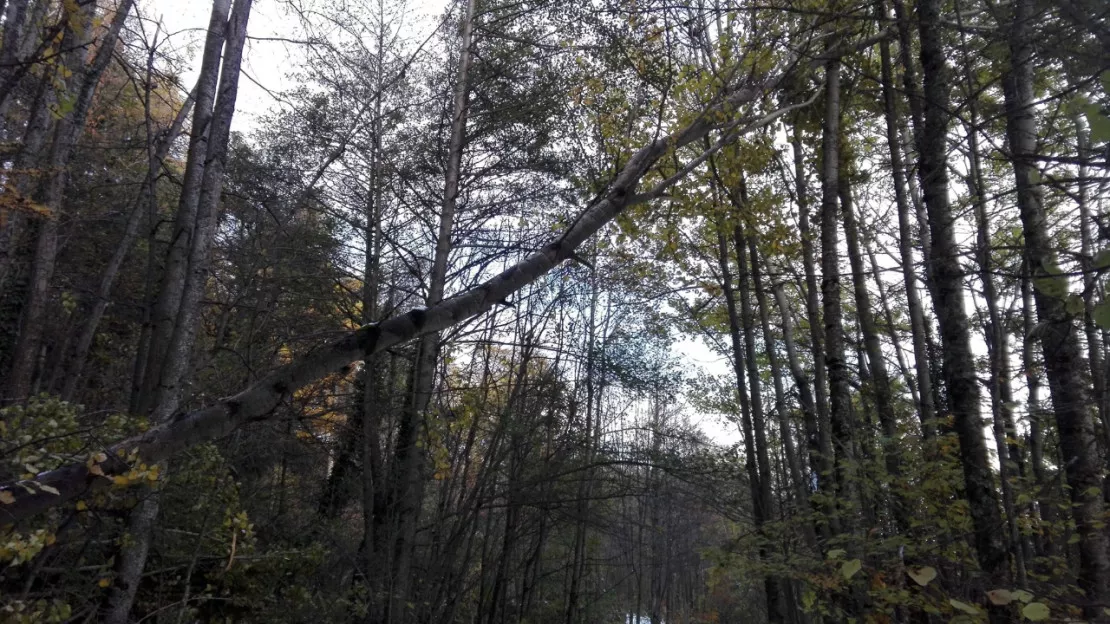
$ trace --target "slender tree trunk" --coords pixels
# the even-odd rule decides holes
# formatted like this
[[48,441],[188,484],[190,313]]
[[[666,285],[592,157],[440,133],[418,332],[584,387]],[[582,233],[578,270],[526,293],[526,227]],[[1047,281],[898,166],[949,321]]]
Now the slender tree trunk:
[[1053,488],[1045,468],[1044,412],[1041,408],[1041,367],[1036,356],[1035,313],[1032,289],[1032,273],[1026,258],[1022,264],[1023,268],[1021,281],[1023,330],[1022,367],[1027,386],[1027,409],[1029,424],[1029,441],[1031,470],[1038,495],[1038,509],[1041,521],[1040,534],[1036,543],[1038,555],[1043,557],[1055,555],[1055,543],[1052,529],[1057,517],[1055,500],[1049,494]]
[[[852,468],[855,460],[848,367],[845,359],[843,319],[839,262],[838,208],[839,204],[840,82],[840,59],[826,61],[825,106],[822,135],[822,167],[821,171],[822,201],[821,215],[822,315],[824,331],[825,360],[829,378],[830,418],[835,457],[835,489],[840,504],[848,504]],[[838,511],[834,521],[842,523],[847,519]]]
[[900,434],[894,408],[889,376],[872,310],[872,304],[867,286],[863,252],[859,240],[859,233],[853,205],[850,182],[848,175],[849,168],[845,167],[840,173],[839,192],[844,229],[853,280],[853,287],[858,321],[869,366],[869,380],[877,414],[883,434],[882,447],[886,470],[891,481],[892,497],[890,501],[892,514],[901,534],[909,531],[910,521],[905,507],[899,446]]
[[1025,241],[1025,256],[1034,276],[1034,296],[1038,319],[1043,330],[1040,341],[1059,435],[1061,453],[1071,497],[1073,514],[1079,535],[1080,572],[1079,584],[1088,599],[1083,616],[1100,621],[1108,618],[1102,607],[1110,604],[1110,550],[1106,533],[1102,492],[1102,461],[1099,454],[1088,391],[1084,379],[1087,369],[1081,354],[1075,318],[1066,307],[1067,281],[1058,272],[1055,250],[1048,229],[1039,182],[1040,176],[1035,163],[1037,135],[1034,113],[1032,37],[1033,4],[1028,0],[1017,0],[1014,5],[1013,22],[1002,27],[1008,28],[1012,68],[1003,78],[1007,132]]
[[[797,390],[804,418],[808,447],[810,468],[814,475],[821,464],[819,438],[816,409],[809,380],[800,362],[794,340],[790,307],[781,284],[775,283],[772,288],[780,315],[780,324],[789,367]],[[813,491],[815,482],[812,478],[803,482],[807,492]]]
[[[111,292],[126,259],[134,244],[152,196],[156,195],[156,185],[164,162],[181,131],[186,117],[191,110],[195,95],[195,90],[188,95],[172,122],[149,156],[147,176],[139,193],[134,200],[132,209],[126,219],[124,232],[116,249],[105,268],[96,292],[93,304],[86,317],[66,374],[62,394],[63,400],[73,400],[79,388],[88,354],[103,316],[111,302]],[[152,63],[154,50],[149,57]]]
[[[809,319],[809,335],[813,357],[813,389],[815,409],[817,438],[811,441],[811,458],[815,459],[813,466],[815,480],[811,485],[812,491],[835,489],[826,486],[835,482],[833,472],[834,453],[832,440],[823,331],[821,319],[820,293],[815,266],[814,236],[809,223],[809,206],[801,132],[800,127],[795,123],[792,136],[792,147],[796,194],[799,212],[799,226],[802,245],[803,268],[805,276],[805,302],[807,315]],[[820,525],[833,533],[839,532],[835,517],[831,510],[825,509],[829,523]],[[814,458],[814,447],[818,451]]]
[[[998,533],[1002,525],[989,455],[983,435],[983,422],[979,411],[980,393],[970,341],[967,313],[964,308],[963,270],[955,237],[955,218],[949,205],[947,163],[947,137],[949,125],[949,87],[946,67],[946,55],[940,36],[940,0],[923,0],[919,5],[921,56],[924,79],[924,126],[919,134],[919,174],[932,237],[931,246],[930,271],[935,310],[941,332],[945,386],[955,429],[959,439],[966,494],[971,513],[978,561],[991,583],[1005,583],[1006,550]],[[992,618],[1001,621],[1007,616],[1001,609],[991,609]]]
[[925,316],[918,289],[913,250],[913,235],[911,221],[911,207],[907,192],[906,170],[902,155],[904,149],[899,139],[901,124],[897,107],[889,42],[884,39],[880,44],[882,87],[887,146],[890,157],[899,231],[898,244],[911,328],[911,334],[918,392],[918,412],[921,423],[923,437],[927,440],[934,436],[936,415],[933,399],[932,377],[930,368]]
[[972,191],[977,235],[976,259],[979,266],[979,275],[988,315],[985,331],[989,363],[989,389],[992,411],[992,421],[999,462],[999,479],[1002,492],[1002,501],[1008,527],[1007,542],[1013,563],[1014,580],[1020,588],[1026,586],[1026,567],[1013,492],[1014,472],[1020,462],[1020,452],[1016,444],[1006,441],[1016,439],[1012,413],[1013,398],[1009,382],[1009,360],[1008,337],[999,309],[999,296],[994,280],[991,257],[990,224],[987,214],[987,200],[982,175],[979,151],[977,106],[970,71],[966,68],[969,120],[967,126],[970,170],[968,183]]
[[[774,344],[770,318],[770,307],[763,278],[757,236],[753,233],[748,236],[748,249],[750,254],[752,285],[758,309],[765,350],[771,372],[775,395],[775,414],[779,427],[790,478],[790,487],[797,498],[796,508],[805,511],[810,503],[800,459],[797,452],[787,410],[782,367]],[[809,525],[805,526],[806,536],[811,545],[817,543]]]
[[1081,253],[1085,261],[1083,266],[1084,318],[1087,352],[1097,413],[1101,426],[1103,448],[1110,452],[1110,397],[1107,392],[1106,368],[1102,335],[1094,319],[1096,299],[1097,269],[1092,260],[1096,252],[1092,227],[1095,223],[1091,210],[1089,192],[1090,160],[1093,156],[1088,129],[1082,115],[1077,113],[1073,118],[1076,129],[1076,145],[1080,163],[1078,167],[1078,183],[1076,193],[1080,219]]
[[[763,409],[761,379],[755,345],[755,323],[751,298],[751,281],[753,277],[749,272],[746,258],[748,251],[743,211],[738,210],[736,215],[737,221],[733,229],[734,243],[738,266],[738,285],[748,378],[751,391],[751,411],[754,430],[756,456],[759,469],[758,495],[754,516],[758,528],[773,519],[774,515],[771,475],[767,436],[767,425]],[[779,580],[768,571],[765,578],[768,620],[772,622],[783,622],[785,618]],[[733,193],[734,201],[739,200],[738,206],[743,207],[748,205],[742,179],[738,194]],[[761,546],[761,559],[769,559],[766,546]],[[758,492],[753,487],[753,496]]]
[[231,0],[214,0],[197,83],[189,145],[180,198],[156,300],[151,311],[151,332],[145,348],[146,361],[142,366],[136,412],[144,414],[151,412],[157,403],[163,365],[167,360],[187,277],[189,259],[197,223],[197,214],[205,173],[210,128],[212,124],[224,43],[226,38]]
[[[415,536],[423,494],[424,452],[419,448],[418,439],[432,394],[439,347],[438,332],[423,335],[418,345],[413,386],[413,401],[403,417],[397,443],[398,472],[395,476],[398,533],[395,547],[394,584],[389,615],[389,622],[405,621]],[[448,150],[444,192],[426,302],[428,307],[438,304],[443,298],[452,243],[451,239],[460,190],[461,166],[467,135],[474,21],[476,0],[468,0],[462,18],[459,62],[454,89],[451,130]]]
[[[227,48],[223,58],[218,99],[215,103],[203,156],[205,163],[197,207],[197,219],[189,253],[189,267],[184,279],[176,322],[161,376],[157,402],[151,419],[158,423],[166,422],[176,411],[180,398],[180,389],[189,365],[199,316],[200,300],[206,286],[208,254],[215,231],[232,118],[234,113],[241,64],[252,0],[236,0],[227,27]],[[110,624],[126,624],[144,567],[159,509],[158,492],[149,492],[130,516],[128,530],[131,538],[118,555],[115,578],[109,592],[107,610],[104,621]],[[213,9],[213,25],[223,8],[220,0],[216,0]],[[224,38],[223,28],[219,27],[210,37]],[[198,101],[193,120],[203,114]]]
[[101,77],[112,58],[118,38],[134,0],[124,0],[102,40],[95,55],[87,67],[82,67],[86,46],[92,45],[93,19],[96,6],[94,1],[81,8],[80,18],[66,23],[77,23],[77,27],[67,27],[61,48],[72,46],[73,50],[66,55],[65,66],[69,74],[80,77],[75,81],[78,89],[72,113],[58,121],[47,163],[48,176],[39,193],[39,201],[51,214],[41,222],[37,238],[28,294],[22,312],[23,321],[13,354],[6,389],[8,398],[24,398],[29,394],[43,344],[43,335],[48,319],[49,288],[57,259],[59,219],[64,207],[64,197],[69,182],[68,167],[85,127],[90,107]]
[[920,405],[920,396],[915,378],[907,363],[904,350],[885,282],[882,276],[883,269],[878,263],[876,254],[869,238],[865,234],[863,242],[867,255],[871,272],[871,278],[875,281],[883,322],[887,336],[893,346],[901,377],[909,391],[914,405]]

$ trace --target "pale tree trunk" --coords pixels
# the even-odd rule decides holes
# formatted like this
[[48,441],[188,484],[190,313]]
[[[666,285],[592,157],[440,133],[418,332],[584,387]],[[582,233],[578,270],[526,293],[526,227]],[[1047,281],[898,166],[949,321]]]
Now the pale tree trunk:
[[1091,149],[1089,131],[1082,115],[1077,113],[1073,118],[1076,129],[1076,144],[1079,160],[1076,196],[1080,218],[1081,254],[1085,260],[1083,285],[1084,299],[1084,327],[1087,340],[1087,354],[1098,416],[1102,426],[1102,438],[1103,448],[1110,452],[1110,396],[1107,392],[1107,383],[1103,336],[1094,320],[1096,300],[1097,268],[1092,261],[1096,253],[1093,230],[1095,216],[1091,212],[1089,192],[1090,161],[1094,154]]
[[882,448],[886,470],[891,481],[890,489],[892,493],[890,503],[892,515],[901,533],[908,533],[910,526],[910,519],[906,509],[906,498],[903,485],[899,447],[900,436],[885,358],[876,326],[866,278],[867,272],[864,267],[864,258],[860,243],[859,225],[856,219],[848,174],[849,168],[844,166],[839,181],[839,191],[842,216],[850,264],[852,272],[853,289],[858,321],[869,366],[870,385],[877,415],[883,432]]
[[[944,379],[950,409],[959,441],[966,496],[971,512],[976,552],[980,566],[992,584],[1005,583],[1007,554],[999,534],[1002,523],[990,460],[983,433],[983,422],[980,412],[980,390],[971,346],[967,314],[964,308],[963,268],[960,263],[960,252],[955,239],[955,218],[949,205],[947,163],[947,137],[949,125],[949,99],[945,51],[940,38],[940,0],[924,0],[919,6],[922,69],[924,77],[924,126],[919,134],[919,175],[931,233],[930,281],[934,292],[934,306],[941,333]],[[992,619],[1003,621],[1008,613],[994,607],[991,611]]]
[[[1013,399],[1009,379],[1009,360],[1008,337],[999,307],[999,295],[994,280],[991,253],[991,229],[987,211],[986,191],[981,169],[978,134],[978,108],[969,64],[970,59],[965,58],[965,76],[968,99],[969,120],[966,126],[968,137],[969,187],[972,191],[977,237],[976,261],[979,266],[979,276],[988,313],[985,332],[989,363],[989,390],[991,402],[993,430],[999,462],[999,479],[1008,532],[1007,541],[1013,564],[1014,582],[1021,587],[1026,586],[1026,561],[1022,548],[1024,541],[1020,533],[1013,490],[1015,471],[1020,474],[1020,450],[1016,443],[1009,443],[1007,439],[1016,440],[1017,435],[1012,413]],[[962,41],[964,48],[966,57],[966,41]]]
[[[809,379],[801,365],[794,339],[792,313],[781,283],[774,283],[772,288],[780,316],[780,327],[782,331],[783,342],[787,355],[787,360],[803,413],[807,440],[810,471],[816,476],[821,464],[817,418],[813,395]],[[807,493],[813,490],[814,481],[811,479],[804,482]]]
[[72,112],[57,123],[47,163],[49,174],[40,191],[39,202],[51,212],[40,224],[31,271],[30,284],[23,310],[21,330],[14,350],[6,388],[8,398],[24,398],[29,394],[43,344],[43,335],[48,319],[49,288],[56,263],[58,250],[58,228],[69,178],[68,166],[84,129],[91,104],[101,77],[112,58],[119,35],[134,0],[126,0],[121,5],[88,66],[82,67],[87,45],[92,45],[93,19],[97,5],[93,2],[83,7],[79,22],[83,26],[78,29],[68,29],[65,38],[75,49],[66,56],[65,67],[78,79],[74,81],[78,91]]
[[890,159],[898,221],[898,247],[910,321],[918,397],[918,413],[921,423],[923,437],[927,440],[933,438],[935,427],[935,409],[926,330],[926,320],[918,289],[913,250],[913,238],[910,201],[907,195],[906,169],[903,159],[903,147],[900,141],[901,124],[898,112],[889,42],[884,39],[880,44],[882,87],[887,147]]
[[1037,135],[1034,113],[1032,32],[1033,6],[1029,0],[1017,0],[1013,7],[1013,22],[1002,26],[1009,34],[1011,70],[1003,78],[1007,133],[1025,242],[1025,255],[1034,277],[1034,295],[1045,367],[1059,435],[1060,450],[1070,492],[1073,514],[1079,536],[1080,571],[1078,581],[1088,600],[1083,612],[1086,618],[1103,621],[1108,617],[1102,607],[1110,604],[1110,552],[1106,533],[1102,492],[1102,467],[1085,378],[1087,368],[1081,354],[1076,323],[1066,304],[1067,282],[1058,272],[1055,249],[1048,228],[1039,184],[1040,176],[1035,164]]
[[826,489],[826,480],[832,479],[834,456],[831,432],[823,330],[821,321],[820,294],[815,265],[814,235],[809,222],[809,205],[801,131],[798,124],[794,124],[791,140],[794,170],[796,200],[798,205],[800,233],[805,283],[804,293],[806,310],[809,321],[809,331],[810,345],[813,358],[813,376],[812,383],[816,424],[816,437],[810,437],[810,451],[812,468],[815,479],[811,490]]
[[[382,537],[380,529],[385,491],[384,476],[383,445],[380,434],[384,412],[388,410],[389,401],[385,390],[387,384],[383,378],[386,368],[381,354],[371,354],[363,360],[363,395],[360,418],[361,429],[357,434],[361,443],[362,475],[363,542],[361,546],[367,589],[370,600],[365,620],[369,623],[380,621],[384,615],[382,595],[384,576],[381,572],[390,569],[386,562],[378,559]],[[384,17],[378,31],[377,46],[376,85],[371,162],[370,208],[367,212],[367,224],[364,234],[366,249],[363,300],[363,324],[371,324],[380,321],[379,299],[381,295],[382,271],[381,258],[384,240],[382,224],[384,188],[382,104],[384,83],[383,68],[385,30]]]
[[1037,554],[1041,556],[1053,556],[1056,552],[1052,527],[1057,518],[1056,507],[1057,502],[1050,494],[1053,488],[1045,468],[1045,450],[1044,423],[1045,415],[1041,407],[1041,367],[1036,357],[1035,317],[1031,271],[1027,259],[1022,262],[1023,270],[1021,281],[1022,307],[1022,332],[1024,337],[1022,349],[1022,367],[1027,385],[1027,416],[1029,423],[1028,443],[1030,451],[1031,470],[1037,490],[1038,509],[1041,522],[1039,537],[1036,542]]
[[[599,290],[596,270],[590,270],[590,306],[587,321],[585,376],[585,423],[584,438],[587,444],[582,457],[586,468],[578,484],[575,505],[575,522],[569,574],[564,622],[568,624],[576,624],[582,620],[581,596],[586,568],[586,547],[589,525],[588,517],[590,505],[589,500],[593,485],[593,472],[592,467],[600,438],[600,409],[604,388],[600,381],[602,366],[595,360],[598,352],[596,339],[598,331],[597,313]],[[604,326],[608,324],[608,314],[606,314]]]
[[[764,478],[769,478],[769,474],[760,472],[760,463],[757,459],[759,455],[752,416],[753,404],[761,400],[758,395],[749,397],[748,371],[743,334],[743,326],[730,266],[730,256],[724,221],[719,219],[717,227],[717,253],[718,265],[728,320],[733,369],[736,376],[736,388],[740,411],[740,424],[743,435],[745,470],[748,478],[753,508],[753,519],[758,530],[764,522],[765,503],[762,484]],[[773,618],[775,613],[771,608],[778,603],[777,586],[769,576],[765,578],[765,594],[767,598],[768,618]],[[761,546],[760,553],[762,559],[765,554]]]
[[[840,59],[826,61],[825,108],[822,132],[821,186],[822,190],[821,218],[822,314],[824,333],[825,360],[829,378],[830,416],[835,458],[834,490],[837,494],[838,506],[849,506],[852,466],[854,465],[853,430],[848,368],[845,360],[843,318],[839,261],[838,209],[839,205],[840,81]],[[839,509],[829,521],[839,533],[851,524]]]
[[182,180],[182,190],[156,299],[150,312],[151,318],[149,336],[145,344],[140,345],[139,353],[145,356],[145,361],[137,363],[136,377],[137,393],[136,412],[143,414],[151,412],[156,404],[162,368],[166,361],[186,281],[190,250],[193,245],[198,209],[203,182],[210,128],[213,122],[213,115],[231,0],[214,0],[198,78],[186,164]]
[[[192,107],[195,94],[194,90],[188,96],[170,125],[149,155],[147,176],[126,219],[124,231],[116,249],[103,272],[91,308],[88,312],[72,356],[67,367],[62,393],[63,400],[73,400],[79,388],[88,354],[104,314],[111,303],[111,292],[127,257],[135,242],[151,197],[155,195],[157,182],[164,162],[181,131],[185,120]],[[153,48],[149,60],[153,60]]]
[[[737,220],[733,230],[735,251],[737,256],[738,274],[737,278],[740,301],[748,379],[751,391],[752,424],[754,428],[756,457],[759,468],[758,501],[754,508],[757,528],[773,520],[774,515],[771,475],[767,436],[767,425],[763,408],[761,380],[755,345],[755,323],[751,299],[750,275],[746,258],[748,252],[743,209],[747,204],[742,179],[741,188],[729,194],[738,208],[735,216]],[[786,621],[779,580],[772,574],[767,572],[765,580],[768,620],[773,623]],[[761,552],[762,558],[767,559],[769,554]],[[767,546],[761,546],[761,551],[765,551]]]
[[230,136],[230,129],[235,110],[240,72],[248,22],[253,0],[236,0],[229,19],[226,45],[220,74],[219,89],[208,134],[203,175],[186,277],[172,337],[162,371],[153,420],[159,422],[169,418],[181,402],[182,384],[186,381],[200,316],[200,302],[206,290],[211,249],[217,225]]
[[905,350],[902,344],[902,338],[899,334],[887,288],[882,276],[883,270],[879,263],[871,241],[868,236],[863,235],[863,245],[867,254],[872,278],[876,285],[876,290],[887,336],[894,350],[901,376],[910,392],[911,398],[915,406],[919,404],[920,398],[915,376],[908,366],[905,356]]
[[[217,215],[231,122],[234,113],[239,72],[252,0],[236,0],[227,28],[227,47],[222,66],[219,94],[209,125],[202,180],[203,191],[199,193],[197,220],[189,256],[189,268],[183,287],[173,340],[164,366],[158,400],[152,415],[154,423],[164,423],[174,414],[180,399],[180,387],[190,361],[200,301],[206,282],[208,254]],[[104,622],[111,624],[125,624],[128,620],[145,564],[159,510],[159,497],[157,491],[149,491],[129,517],[128,530],[129,538],[117,556],[116,573],[108,593]],[[217,0],[213,8],[213,26],[222,13],[224,0]],[[224,40],[224,30],[219,26],[209,37]],[[198,104],[193,119],[205,113]]]
[[[402,418],[396,449],[396,472],[393,478],[396,508],[395,560],[388,618],[390,622],[406,621],[409,589],[415,537],[424,490],[425,455],[418,443],[434,387],[440,342],[438,332],[423,335],[417,347],[414,371],[412,401]],[[444,191],[440,209],[439,225],[425,306],[430,307],[442,302],[452,243],[451,239],[460,190],[462,159],[467,137],[474,20],[476,0],[467,0],[462,18],[459,60],[453,98],[451,129],[448,149]]]
[[[772,376],[775,400],[775,415],[779,427],[790,478],[790,485],[797,498],[796,508],[804,513],[808,509],[809,498],[801,463],[795,446],[793,433],[790,425],[783,379],[783,372],[772,334],[769,303],[762,273],[757,234],[751,233],[748,237],[748,250],[750,255],[752,286],[756,299],[764,346]],[[816,543],[815,536],[807,524],[804,528],[808,540],[811,545]]]

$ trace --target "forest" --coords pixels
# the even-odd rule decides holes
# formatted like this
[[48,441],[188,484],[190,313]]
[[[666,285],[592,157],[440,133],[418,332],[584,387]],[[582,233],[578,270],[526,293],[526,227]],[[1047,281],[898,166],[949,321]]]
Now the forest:
[[[0,0],[0,622],[366,622],[372,624],[738,624],[1110,622],[1110,2],[1094,0]],[[206,26],[184,29],[172,17],[201,9]],[[263,89],[266,107],[243,96]]]

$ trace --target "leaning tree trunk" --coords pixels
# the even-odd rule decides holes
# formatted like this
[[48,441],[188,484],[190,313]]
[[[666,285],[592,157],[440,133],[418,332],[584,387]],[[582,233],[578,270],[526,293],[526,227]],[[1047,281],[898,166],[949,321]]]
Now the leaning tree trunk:
[[136,363],[135,383],[137,396],[136,412],[147,415],[155,406],[163,366],[167,358],[187,278],[189,256],[195,234],[198,208],[205,174],[206,154],[210,143],[209,132],[213,122],[214,109],[231,0],[214,0],[197,83],[190,138],[180,197],[156,300],[150,311],[150,332],[146,342],[138,350],[145,360]]
[[[542,247],[491,278],[432,307],[413,309],[375,324],[360,327],[261,378],[238,393],[189,412],[181,412],[169,421],[155,426],[140,435],[119,442],[104,449],[110,459],[119,451],[133,451],[147,464],[160,462],[186,449],[224,437],[249,422],[271,420],[283,412],[276,409],[296,391],[331,372],[349,370],[350,364],[371,354],[383,352],[424,334],[437,332],[488,311],[546,274],[560,263],[574,257],[578,248],[628,207],[658,197],[690,171],[740,136],[766,127],[788,114],[809,105],[814,100],[788,105],[760,116],[750,110],[743,114],[721,115],[726,105],[729,110],[743,110],[783,83],[790,74],[776,73],[732,89],[720,106],[715,106],[687,124],[640,147],[625,162],[602,197],[583,209],[570,226],[547,241]],[[10,495],[13,501],[3,509],[13,523],[81,496],[99,481],[84,462],[75,462],[36,475],[35,481],[54,489],[48,492],[41,489],[30,491],[12,482],[0,484],[0,492]],[[683,170],[642,194],[637,192],[643,178],[666,155],[698,143],[716,131],[722,136],[708,149],[695,156]],[[106,476],[119,475],[130,469],[127,463],[111,459],[98,467]]]
[[61,396],[65,400],[72,400],[78,392],[89,352],[98,330],[99,324],[111,302],[111,293],[121,269],[134,244],[151,198],[155,193],[162,166],[181,131],[187,116],[192,109],[195,93],[195,89],[186,99],[179,110],[169,128],[158,142],[149,157],[147,175],[139,193],[133,201],[133,206],[126,220],[123,234],[101,277],[91,308],[86,316],[77,342],[67,368]]
[[1082,357],[1075,317],[1067,307],[1067,280],[1060,272],[1047,223],[1036,163],[1037,134],[1034,114],[1032,28],[1033,6],[1029,0],[1017,0],[1013,8],[1013,23],[1002,26],[1009,31],[1010,69],[1003,79],[1007,133],[1025,242],[1025,257],[1034,275],[1034,293],[1045,369],[1059,434],[1060,449],[1070,492],[1073,514],[1080,539],[1078,545],[1080,560],[1079,585],[1086,595],[1085,617],[1102,621],[1108,617],[1102,608],[1110,603],[1110,552],[1106,533],[1102,492],[1102,466],[1095,432],[1087,383],[1087,366]]
[[[158,403],[154,407],[152,419],[155,423],[166,423],[176,410],[180,399],[180,388],[190,361],[202,294],[206,285],[208,254],[214,230],[222,187],[231,123],[234,112],[241,64],[252,0],[236,0],[227,25],[227,48],[222,62],[219,97],[210,120],[203,158],[207,161],[204,167],[195,230],[191,238],[193,244],[189,254],[189,270],[184,282],[176,324],[160,382]],[[104,621],[110,624],[125,624],[128,620],[145,564],[159,510],[158,492],[149,492],[130,514],[128,531],[130,538],[118,554],[115,577],[109,590]],[[225,6],[225,0],[217,0],[213,7],[213,26]],[[224,38],[222,30],[218,28],[210,37]],[[204,114],[198,104],[193,116]]]

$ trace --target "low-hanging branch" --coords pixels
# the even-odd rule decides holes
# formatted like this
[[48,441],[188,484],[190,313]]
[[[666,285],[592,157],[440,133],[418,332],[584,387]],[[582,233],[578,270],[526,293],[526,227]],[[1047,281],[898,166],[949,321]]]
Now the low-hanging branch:
[[[99,463],[73,463],[39,474],[33,479],[0,485],[0,523],[15,522],[84,495],[93,486],[110,483],[112,476],[126,474],[132,467],[126,459],[152,465],[188,448],[223,437],[247,423],[273,418],[277,407],[299,389],[331,373],[344,370],[357,361],[427,333],[439,331],[486,312],[575,255],[575,250],[628,206],[660,194],[677,179],[669,178],[644,196],[635,194],[640,182],[660,158],[719,131],[730,142],[745,133],[765,127],[789,110],[813,102],[813,98],[757,118],[750,115],[725,122],[719,121],[785,83],[786,71],[735,89],[684,128],[654,140],[635,152],[608,188],[607,193],[583,211],[569,227],[543,248],[482,284],[427,308],[420,308],[350,332],[342,338],[280,368],[236,394],[196,410],[180,413],[165,423],[105,449],[106,459]],[[692,160],[695,165],[682,169],[685,174],[726,143],[720,141]]]

